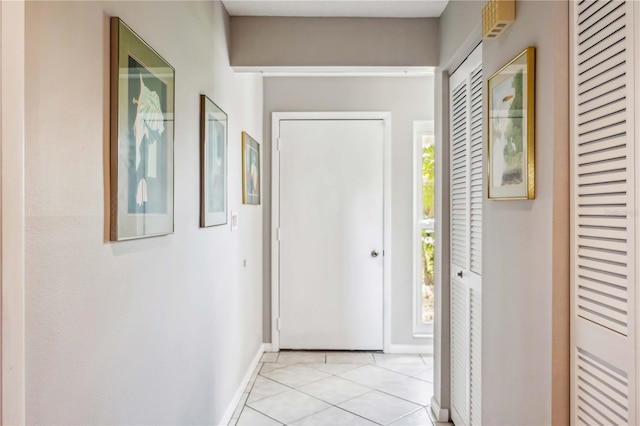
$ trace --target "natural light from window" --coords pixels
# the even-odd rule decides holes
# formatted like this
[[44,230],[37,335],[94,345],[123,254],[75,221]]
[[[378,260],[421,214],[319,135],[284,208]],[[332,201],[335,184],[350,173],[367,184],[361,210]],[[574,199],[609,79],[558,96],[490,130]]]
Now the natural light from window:
[[414,144],[414,217],[413,230],[414,258],[413,324],[413,336],[421,338],[433,338],[433,323],[435,315],[435,264],[436,240],[435,236],[436,220],[435,186],[436,162],[436,150],[433,121],[414,121]]
[[434,318],[434,234],[435,216],[434,193],[435,157],[434,144],[434,135],[423,134],[421,138],[422,143],[421,147],[422,171],[421,187],[422,197],[422,213],[420,221],[421,263],[421,319],[422,323],[432,323]]

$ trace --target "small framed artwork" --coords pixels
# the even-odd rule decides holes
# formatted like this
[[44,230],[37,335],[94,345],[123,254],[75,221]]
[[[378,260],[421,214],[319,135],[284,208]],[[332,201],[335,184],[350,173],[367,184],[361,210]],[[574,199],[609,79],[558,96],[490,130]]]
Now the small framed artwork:
[[242,132],[242,162],[243,204],[260,205],[260,147],[257,141],[245,132]]
[[535,97],[535,48],[529,47],[488,79],[489,100],[488,119],[488,198],[496,200],[535,199],[534,157]]
[[226,113],[222,110],[205,95],[200,95],[200,102],[201,106],[200,133],[201,185],[200,183],[201,196],[200,227],[206,227],[227,224],[227,128],[228,118]]
[[174,87],[175,71],[166,61],[117,17],[111,17],[111,57],[110,180],[110,240],[116,241],[170,234],[174,232]]

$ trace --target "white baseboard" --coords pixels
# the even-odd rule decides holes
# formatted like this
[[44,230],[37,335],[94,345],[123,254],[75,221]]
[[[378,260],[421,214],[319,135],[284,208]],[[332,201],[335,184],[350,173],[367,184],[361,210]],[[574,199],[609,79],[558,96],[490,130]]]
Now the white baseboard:
[[240,401],[247,386],[265,350],[263,342],[259,347],[257,352],[252,361],[231,402],[228,406],[221,421],[216,424],[223,425],[228,425],[234,413],[237,406]]
[[443,423],[448,423],[450,420],[449,414],[449,410],[440,408],[439,402],[436,399],[434,395],[431,399],[431,414],[433,418],[434,422]]
[[272,344],[270,343],[263,343],[263,346],[264,352],[275,352],[272,349]]
[[384,353],[401,354],[424,354],[433,355],[433,345],[405,345],[391,344],[389,350]]

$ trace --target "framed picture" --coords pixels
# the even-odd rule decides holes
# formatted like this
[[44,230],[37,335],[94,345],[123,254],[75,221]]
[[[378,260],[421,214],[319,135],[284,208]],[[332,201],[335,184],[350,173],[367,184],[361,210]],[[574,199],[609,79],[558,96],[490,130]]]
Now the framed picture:
[[260,205],[260,147],[257,141],[250,136],[246,132],[242,132],[242,162],[243,204]]
[[535,117],[534,113],[535,83],[535,48],[529,47],[488,79],[489,100],[488,125],[488,198],[497,200],[520,199],[535,199],[534,158],[534,137]]
[[115,241],[170,234],[174,230],[174,69],[158,54],[117,17],[111,17],[111,116],[110,171],[111,195],[110,240]]
[[201,202],[200,227],[206,227],[227,224],[227,127],[228,119],[227,114],[223,111],[205,95],[201,95],[200,145],[201,173]]

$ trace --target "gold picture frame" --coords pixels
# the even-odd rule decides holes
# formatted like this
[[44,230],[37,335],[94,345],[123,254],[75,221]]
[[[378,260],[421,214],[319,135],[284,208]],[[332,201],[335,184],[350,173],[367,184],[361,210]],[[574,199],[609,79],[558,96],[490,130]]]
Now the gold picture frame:
[[535,198],[535,139],[534,135],[535,123],[535,47],[528,47],[488,79],[488,117],[487,184],[488,198],[492,200],[526,200]]
[[111,16],[110,111],[110,241],[119,241],[170,234],[174,232],[174,129],[175,69],[166,61],[119,18]]
[[260,193],[261,189],[260,178],[260,146],[258,142],[247,133],[243,131],[242,134],[242,177],[243,199],[243,204],[260,205]]

